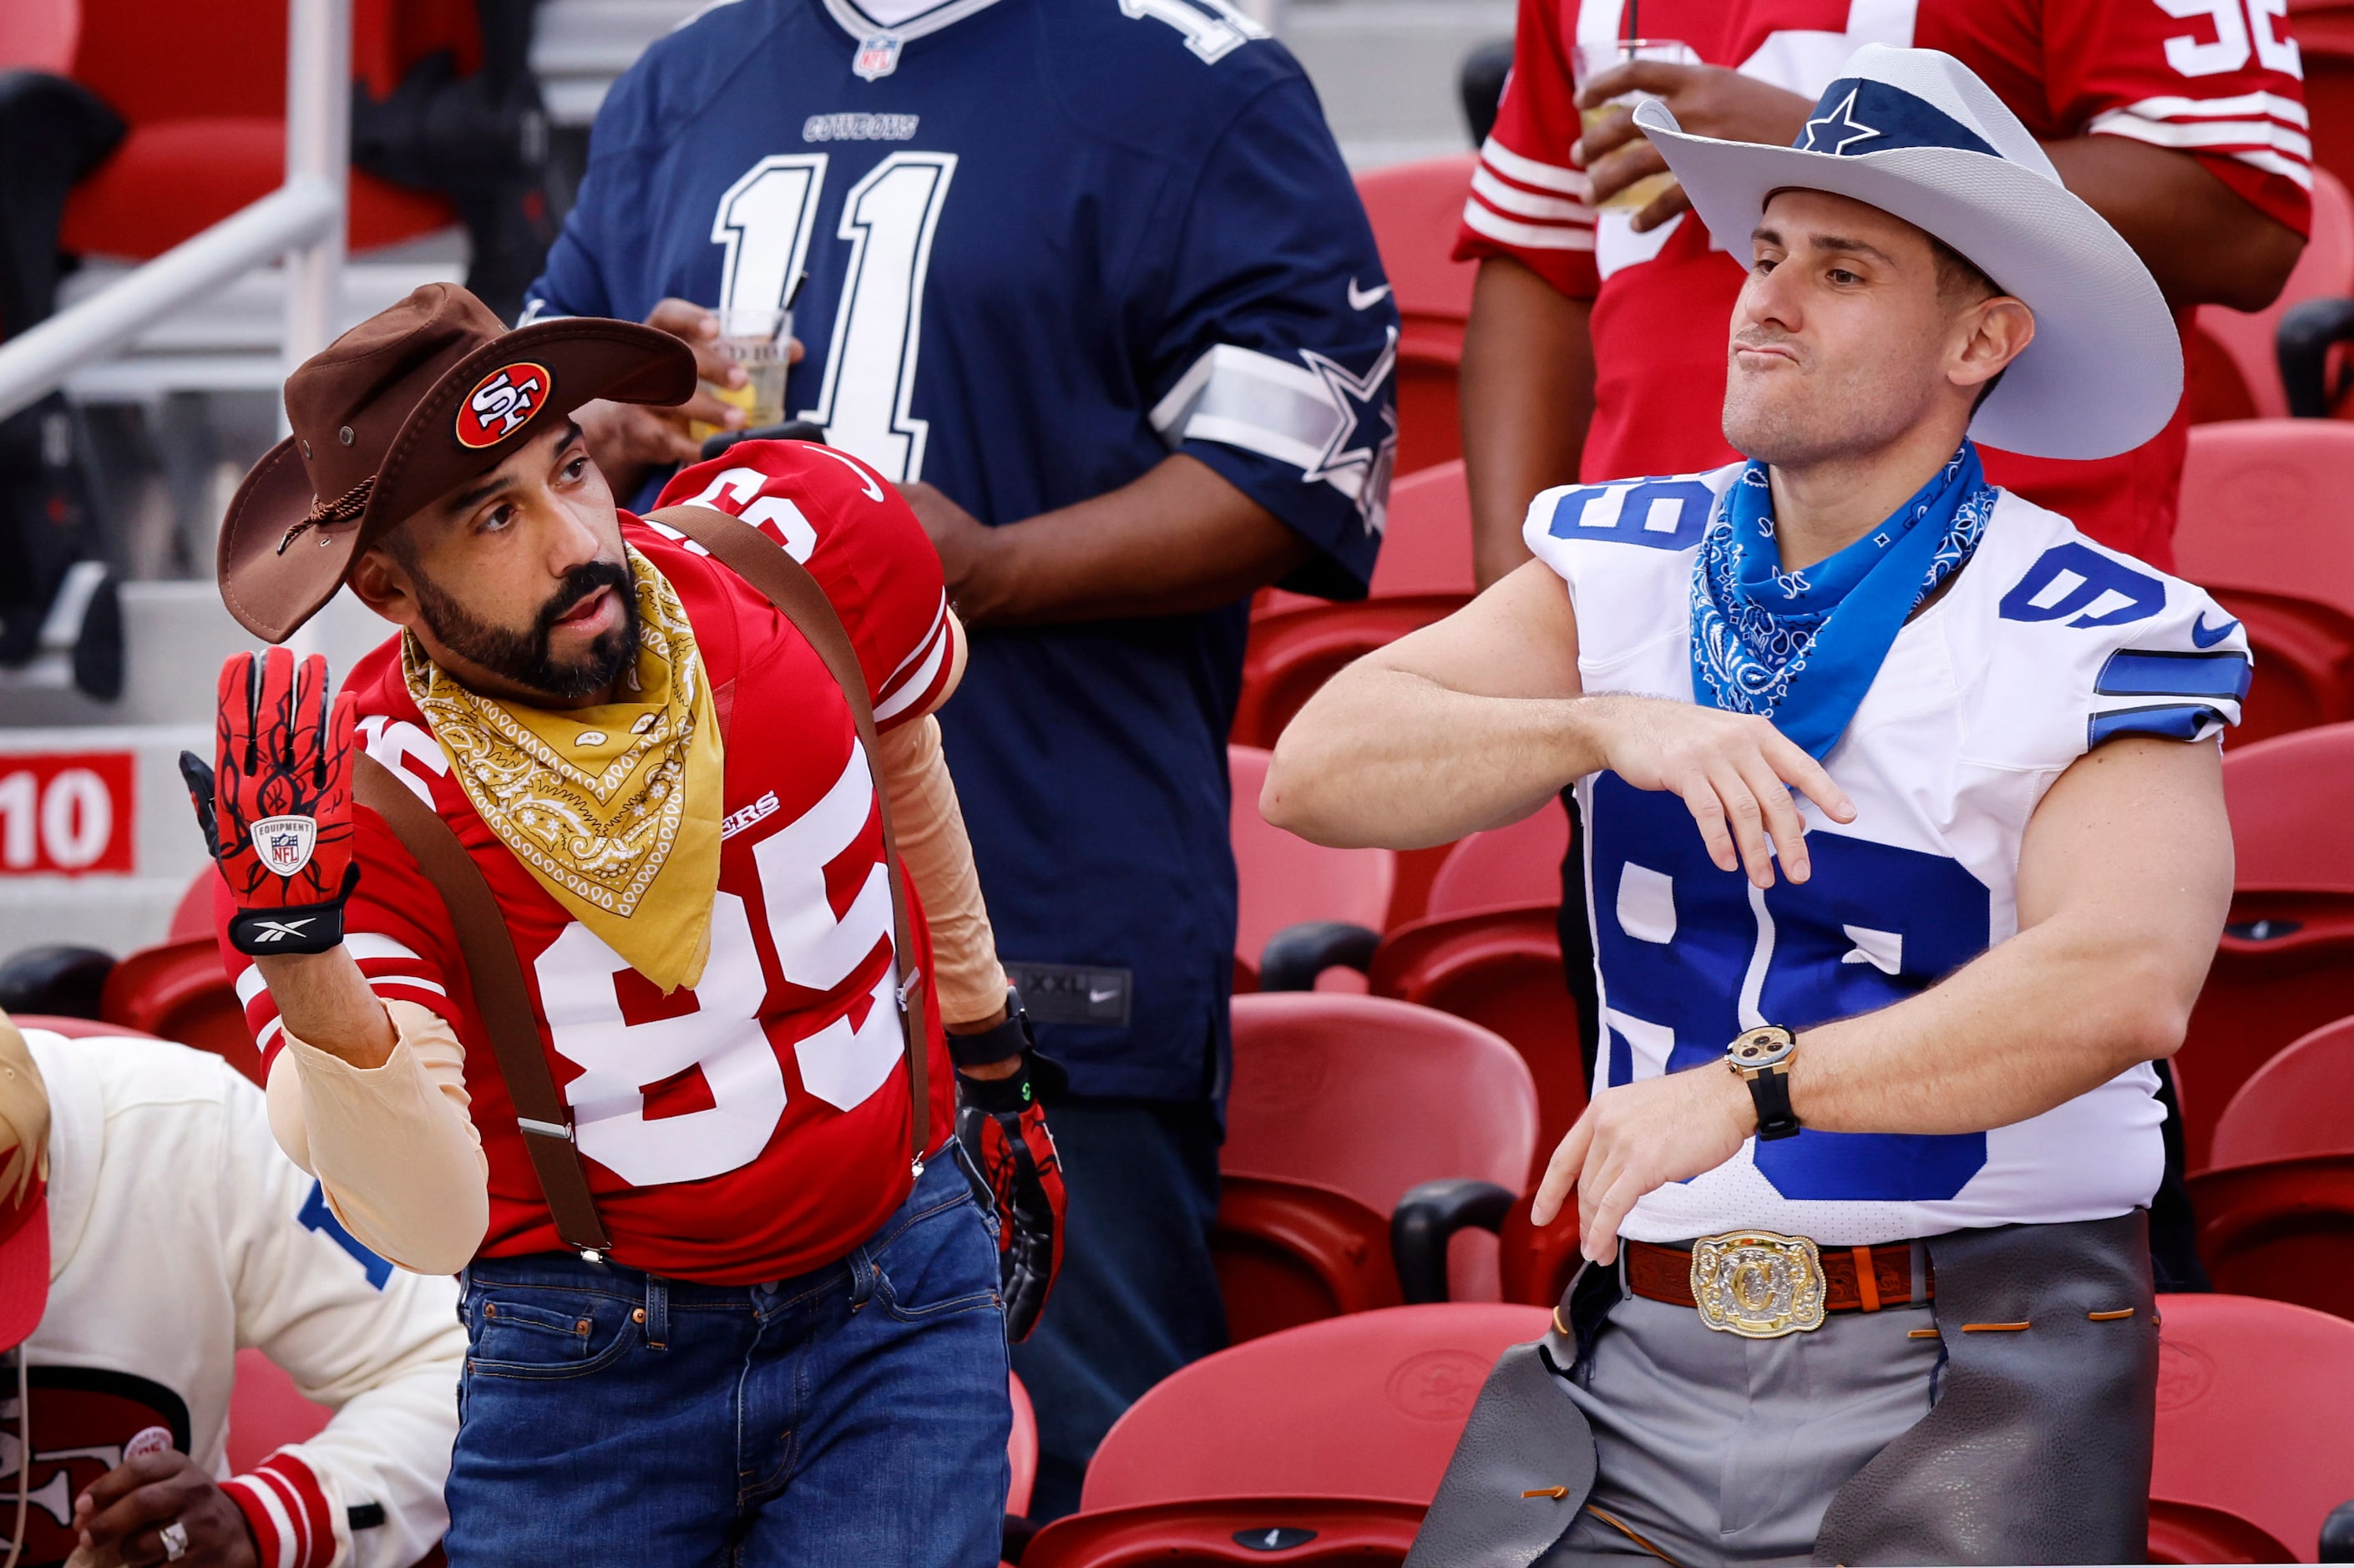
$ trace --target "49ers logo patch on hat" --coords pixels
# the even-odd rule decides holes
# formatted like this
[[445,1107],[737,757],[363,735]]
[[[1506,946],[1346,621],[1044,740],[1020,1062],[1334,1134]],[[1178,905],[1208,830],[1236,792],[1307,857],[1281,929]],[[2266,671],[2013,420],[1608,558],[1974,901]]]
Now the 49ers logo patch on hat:
[[530,420],[547,401],[553,380],[546,366],[531,362],[519,362],[496,368],[479,380],[458,408],[454,430],[459,442],[470,449],[483,449],[502,441]]

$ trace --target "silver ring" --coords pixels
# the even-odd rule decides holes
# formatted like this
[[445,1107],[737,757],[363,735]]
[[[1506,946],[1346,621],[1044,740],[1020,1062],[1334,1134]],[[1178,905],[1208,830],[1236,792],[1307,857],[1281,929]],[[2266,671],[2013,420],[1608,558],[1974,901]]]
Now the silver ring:
[[160,1531],[160,1540],[166,1562],[176,1562],[186,1554],[190,1544],[189,1536],[185,1523],[176,1519],[164,1525]]

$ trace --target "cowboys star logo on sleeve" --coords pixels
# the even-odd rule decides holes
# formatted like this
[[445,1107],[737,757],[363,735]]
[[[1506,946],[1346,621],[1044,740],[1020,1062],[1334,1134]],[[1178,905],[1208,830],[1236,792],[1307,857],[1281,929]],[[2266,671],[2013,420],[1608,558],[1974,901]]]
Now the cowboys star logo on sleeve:
[[279,876],[293,876],[310,862],[316,843],[317,825],[314,817],[283,815],[265,818],[253,823],[249,831],[256,852],[265,866]]
[[504,366],[484,376],[469,393],[457,412],[455,432],[460,442],[470,449],[486,448],[503,440],[529,421],[545,404],[552,388],[552,378],[546,367],[534,363],[521,362]]

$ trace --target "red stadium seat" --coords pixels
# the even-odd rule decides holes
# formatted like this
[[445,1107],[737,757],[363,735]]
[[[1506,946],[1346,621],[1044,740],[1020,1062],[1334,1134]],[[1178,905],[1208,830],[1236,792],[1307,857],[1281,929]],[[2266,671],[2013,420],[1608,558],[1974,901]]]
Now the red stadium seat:
[[1458,458],[1461,451],[1457,386],[1464,331],[1470,309],[1477,264],[1453,261],[1450,254],[1477,156],[1466,154],[1386,167],[1362,175],[1356,181],[1402,319],[1396,387],[1401,432],[1395,472],[1401,476]]
[[1253,617],[1246,654],[1242,691],[1230,739],[1238,744],[1270,747],[1290,719],[1330,675],[1365,653],[1443,618],[1468,601],[1466,594],[1433,593],[1372,599],[1357,603],[1315,603],[1271,610]]
[[1476,910],[1561,901],[1560,868],[1567,850],[1569,831],[1566,811],[1556,798],[1517,824],[1471,834],[1458,843],[1433,881],[1425,914],[1432,916],[1459,915]]
[[1270,758],[1266,749],[1235,744],[1228,748],[1232,796],[1230,831],[1238,877],[1237,980],[1240,989],[1255,989],[1259,963],[1268,939],[1286,928],[1305,922],[1341,922],[1378,932],[1385,922],[1395,878],[1395,854],[1381,848],[1335,849],[1316,845],[1267,823],[1257,808]]
[[1530,1067],[1541,1106],[1538,1152],[1545,1156],[1585,1107],[1586,1088],[1577,1040],[1577,1015],[1564,978],[1557,925],[1558,886],[1549,902],[1426,917],[1391,931],[1376,952],[1369,979],[1374,995],[1413,1001],[1480,1023],[1511,1044]]
[[78,0],[12,0],[0,9],[0,69],[33,69],[58,75],[69,74],[80,28],[80,6]]
[[[1385,1564],[1401,1560],[1413,1530],[1396,1515],[1352,1512],[1346,1499],[1419,1510],[1434,1493],[1479,1388],[1503,1349],[1541,1336],[1550,1317],[1542,1308],[1445,1304],[1358,1314],[1268,1337],[1195,1362],[1148,1393],[1108,1435],[1088,1473],[1079,1512],[1034,1540],[1024,1568],[1100,1568],[1179,1562]],[[2285,1304],[2228,1296],[2165,1296],[2149,1561],[2162,1563],[2313,1561],[2321,1521],[2354,1486],[2354,1325]],[[1327,1520],[1355,1537],[1354,1552],[1268,1551],[1251,1535],[1273,1528],[1315,1528]]]
[[1392,489],[1380,554],[1368,590],[1374,599],[1426,594],[1459,595],[1468,599],[1475,591],[1472,565],[1470,512],[1463,462],[1459,458],[1398,479]]
[[220,880],[217,870],[208,865],[194,876],[175,907],[166,937],[167,941],[177,941],[196,937],[215,935],[215,897]]
[[2198,1251],[2217,1289],[2290,1303],[2354,1320],[2354,1152],[2278,1159],[2192,1172],[2186,1183],[2196,1217]]
[[[121,147],[70,196],[59,241],[69,252],[136,259],[152,258],[267,195],[283,181],[287,40],[286,0],[208,0],[205,5],[155,5],[144,0],[81,0],[80,27],[69,74],[99,94],[131,127]],[[473,69],[480,52],[471,5],[446,0],[359,0],[354,18],[355,64],[375,92],[389,92],[402,66],[441,46],[455,50],[461,70]],[[352,172],[347,241],[355,251],[381,247],[450,226],[457,217],[445,199]]]
[[2190,431],[2174,546],[2180,575],[2210,589],[2227,610],[2245,622],[2257,663],[2242,725],[2226,737],[2233,747],[2295,730],[2354,719],[2354,534],[2345,527],[2338,491],[2354,461],[2354,429],[2338,421],[2265,419],[2199,426]]
[[[1363,1313],[1263,1338],[1193,1363],[1147,1393],[1107,1435],[1087,1471],[1080,1513],[1050,1525],[1029,1544],[1023,1568],[1126,1568],[1144,1564],[1276,1563],[1372,1568],[1402,1561],[1490,1368],[1506,1347],[1542,1336],[1549,1319],[1542,1309],[1486,1304],[1442,1304]],[[1317,1531],[1313,1541],[1267,1537],[1269,1530]]]
[[232,1473],[249,1473],[277,1448],[308,1440],[324,1427],[334,1414],[328,1407],[310,1401],[299,1392],[292,1376],[257,1348],[238,1351],[227,1445],[228,1464]]
[[2348,1113],[2347,1085],[2354,1079],[2354,1018],[2347,1018],[2309,1033],[2272,1057],[2233,1096],[2216,1125],[2211,1146],[2212,1163],[2219,1167],[2318,1154],[2354,1153],[2354,1116]]
[[[1221,1205],[1222,1229],[1232,1236],[1220,1255],[1246,1252],[1252,1261],[1226,1277],[1231,1331],[1237,1342],[1288,1324],[1278,1302],[1244,1287],[1274,1272],[1284,1255],[1300,1260],[1290,1271],[1320,1281],[1358,1279],[1389,1266],[1389,1216],[1407,1191],[1426,1181],[1462,1177],[1520,1192],[1530,1163],[1536,1127],[1536,1099],[1526,1070],[1506,1042],[1459,1019],[1385,999],[1295,993],[1237,997],[1233,1010],[1234,1063],[1221,1170],[1237,1201]],[[1486,1234],[1466,1234],[1449,1246],[1449,1292],[1456,1299],[1494,1298],[1497,1287],[1496,1243]],[[1271,1183],[1347,1201],[1343,1203],[1297,1203],[1279,1220],[1244,1230],[1244,1205],[1294,1195]],[[1293,1289],[1285,1300],[1315,1299]],[[1255,1233],[1256,1247],[1235,1245]]]
[[[2261,312],[2244,313],[2212,304],[2198,307],[2185,347],[2191,362],[2190,390],[2194,424],[2226,418],[2285,418],[2289,411],[2276,356],[2275,340],[2281,318],[2292,306],[2312,298],[2354,296],[2354,203],[2338,176],[2326,168],[2314,170],[2312,235],[2274,303]],[[2200,336],[2215,346],[2216,355],[2201,357]]]
[[103,1020],[219,1054],[256,1084],[261,1081],[260,1054],[246,1026],[243,1011],[224,969],[214,937],[171,941],[134,952],[119,962],[107,978],[100,1010]]
[[1399,1305],[1404,1299],[1389,1239],[1390,1217],[1342,1192],[1318,1183],[1222,1172],[1219,1205],[1212,1226],[1211,1247],[1226,1310],[1229,1343],[1239,1343],[1307,1322]]
[[[2162,1321],[2156,1452],[2153,1468],[2153,1562],[2314,1562],[2322,1520],[2354,1491],[2354,1324],[2287,1304],[2226,1295],[2169,1295],[2158,1298]],[[2200,1509],[2244,1522],[2288,1551],[2275,1553],[2256,1542],[2251,1556],[2160,1557],[2169,1512]]]
[[1013,1407],[1013,1422],[1009,1440],[1010,1484],[1004,1512],[1019,1518],[1028,1513],[1034,1489],[1039,1453],[1038,1439],[1034,1411],[1026,1389],[1017,1374],[1009,1373],[1009,1391]]
[[2183,1088],[2187,1166],[2194,1171],[2208,1164],[2215,1124],[2232,1097],[2266,1061],[2293,1041],[2348,1013],[2354,991],[2354,823],[2338,802],[2335,787],[2354,765],[2354,725],[2338,725],[2291,735],[2226,754],[2223,774],[2237,858],[2234,895],[2226,932],[2191,1017],[2186,1042],[2174,1062]]

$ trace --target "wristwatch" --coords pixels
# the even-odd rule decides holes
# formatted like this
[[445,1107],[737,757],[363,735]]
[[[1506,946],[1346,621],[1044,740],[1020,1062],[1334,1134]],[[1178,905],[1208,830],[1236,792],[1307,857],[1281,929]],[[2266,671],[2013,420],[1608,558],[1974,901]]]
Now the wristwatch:
[[1792,1031],[1777,1025],[1763,1025],[1738,1035],[1727,1048],[1726,1065],[1746,1083],[1756,1108],[1758,1122],[1756,1136],[1763,1142],[1795,1136],[1802,1128],[1792,1107],[1787,1075],[1797,1041]]
[[988,1030],[964,1034],[948,1033],[947,1041],[951,1059],[962,1078],[961,1069],[992,1065],[1018,1056],[1026,1057],[1026,1080],[1041,1099],[1058,1099],[1067,1089],[1067,1073],[1059,1062],[1036,1051],[1034,1036],[1018,990],[1009,984],[1006,1018]]

